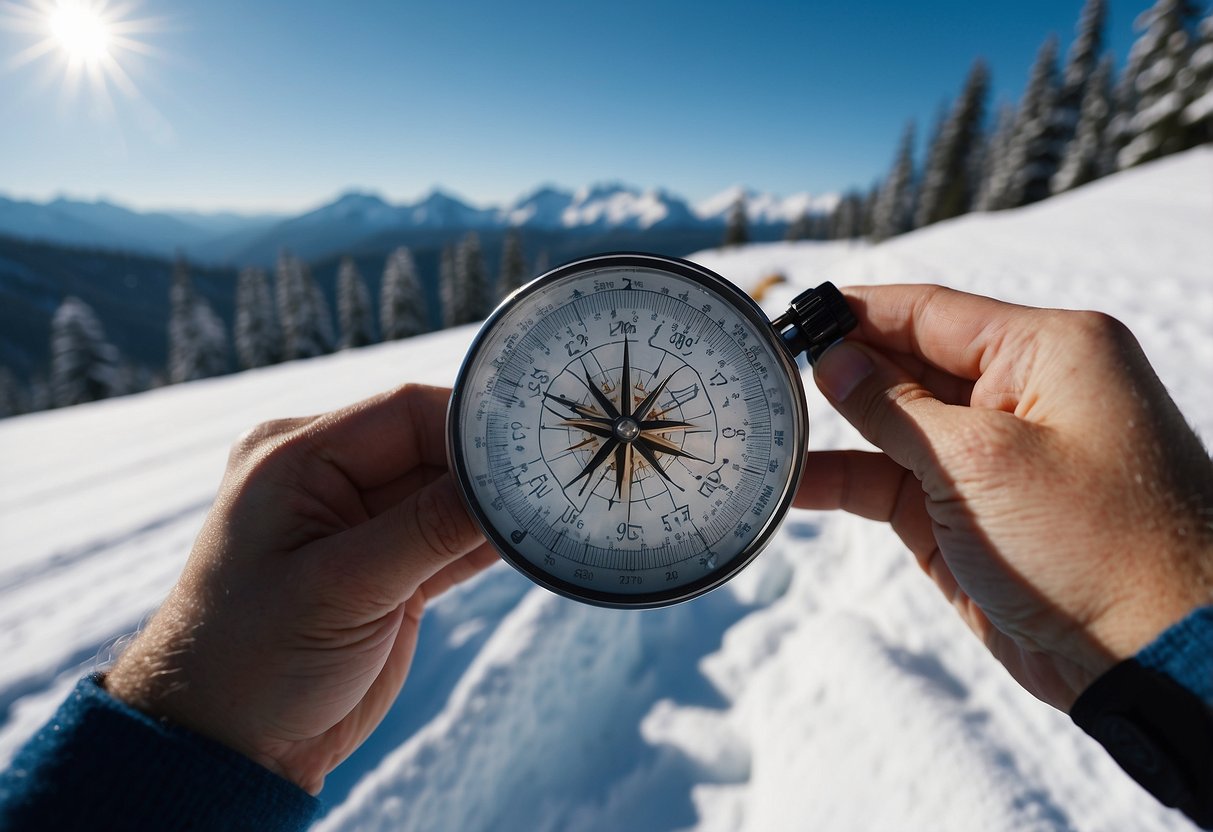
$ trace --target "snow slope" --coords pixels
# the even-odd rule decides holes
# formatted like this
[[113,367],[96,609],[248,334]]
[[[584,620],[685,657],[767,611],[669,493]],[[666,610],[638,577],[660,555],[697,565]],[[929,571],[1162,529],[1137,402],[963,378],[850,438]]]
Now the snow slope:
[[[1189,830],[1182,817],[1160,808],[1067,720],[1018,689],[962,627],[886,528],[847,516],[793,512],[767,552],[727,587],[678,608],[640,613],[601,610],[558,599],[500,565],[435,605],[423,628],[418,660],[403,695],[369,743],[330,778],[322,795],[333,807],[322,829],[1074,830]],[[0,423],[0,750],[2,763],[49,713],[79,675],[98,664],[147,615],[174,580],[219,480],[229,443],[258,419],[330,409],[405,380],[449,384],[474,328],[462,328],[417,339]],[[790,277],[766,302],[772,314],[800,287],[818,282],[935,281],[1020,302],[1104,309],[1130,324],[1182,408],[1205,438],[1213,429],[1213,148],[1204,148],[1111,178],[1026,210],[963,218],[873,247],[840,244],[778,244],[694,257],[746,287],[776,269]],[[860,446],[862,440],[826,406],[809,381],[813,448]]]

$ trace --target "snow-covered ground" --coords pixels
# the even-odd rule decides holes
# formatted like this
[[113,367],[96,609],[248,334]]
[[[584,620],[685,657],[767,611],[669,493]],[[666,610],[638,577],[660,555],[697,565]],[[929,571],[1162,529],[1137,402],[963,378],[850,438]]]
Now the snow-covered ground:
[[[366,746],[330,777],[323,796],[332,806],[322,828],[458,830],[976,830],[1167,830],[1191,828],[1180,815],[1161,809],[1067,719],[1021,691],[963,628],[887,528],[843,515],[793,512],[769,549],[731,585],[678,608],[638,613],[588,608],[553,596],[500,565],[435,605],[424,627],[418,660],[398,704]],[[0,423],[0,764],[47,717],[77,677],[104,660],[165,594],[182,565],[217,485],[231,440],[257,420],[328,410],[406,380],[449,384],[474,329],[463,328],[412,340]],[[1209,146],[1113,177],[1031,208],[994,215],[973,215],[873,247],[836,243],[775,244],[693,257],[745,287],[778,269],[790,279],[764,301],[772,314],[800,287],[828,279],[839,283],[932,281],[1028,304],[1105,309],[1129,323],[1188,418],[1207,439],[1213,434],[1213,150]],[[863,442],[820,398],[809,379],[812,448],[860,446]]]

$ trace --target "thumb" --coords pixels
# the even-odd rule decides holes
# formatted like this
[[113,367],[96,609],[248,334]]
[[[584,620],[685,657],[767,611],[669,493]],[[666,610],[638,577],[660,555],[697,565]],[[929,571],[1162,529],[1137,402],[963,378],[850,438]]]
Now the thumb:
[[941,430],[949,407],[890,360],[868,346],[852,341],[842,341],[831,347],[819,358],[814,367],[814,377],[819,388],[837,410],[866,438],[901,466],[914,472],[919,480],[933,457],[931,437]]
[[342,534],[343,567],[358,576],[359,583],[376,585],[399,602],[411,597],[418,587],[446,566],[484,544],[485,539],[465,508],[449,471],[411,494],[395,506]]

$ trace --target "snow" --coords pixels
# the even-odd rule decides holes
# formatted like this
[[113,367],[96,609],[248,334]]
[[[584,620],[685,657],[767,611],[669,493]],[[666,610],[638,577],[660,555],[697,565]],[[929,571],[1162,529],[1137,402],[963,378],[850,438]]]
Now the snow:
[[[689,604],[641,614],[590,608],[552,596],[500,565],[438,602],[427,616],[414,669],[400,699],[369,743],[330,777],[322,796],[332,807],[320,829],[706,830],[871,829],[948,830],[1188,830],[1190,823],[1156,804],[1067,719],[1020,690],[963,627],[886,527],[843,515],[793,511],[768,550],[732,583]],[[231,441],[255,421],[334,408],[404,381],[449,384],[475,329],[465,328],[0,423],[0,763],[46,718],[79,675],[102,662],[153,608],[174,580],[213,496]],[[776,270],[789,278],[763,301],[772,315],[800,288],[828,279],[840,284],[931,280],[1028,304],[1103,309],[1129,323],[1183,411],[1207,440],[1213,433],[1213,236],[1213,147],[1159,160],[1018,211],[970,215],[873,246],[848,243],[770,244],[692,256],[746,288]],[[808,379],[812,448],[863,446],[855,432],[830,410]]]
[[786,197],[753,191],[740,186],[732,186],[692,206],[693,214],[703,221],[724,222],[739,197],[746,200],[746,212],[748,221],[755,224],[769,224],[792,223],[805,213],[828,213],[836,207],[840,198],[836,193],[814,196],[806,192],[797,193]]

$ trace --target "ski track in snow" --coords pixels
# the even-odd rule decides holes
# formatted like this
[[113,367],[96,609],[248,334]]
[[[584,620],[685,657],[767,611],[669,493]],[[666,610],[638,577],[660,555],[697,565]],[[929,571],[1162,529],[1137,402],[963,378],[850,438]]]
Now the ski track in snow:
[[[732,583],[693,602],[664,610],[630,613],[583,607],[536,588],[502,565],[434,604],[405,690],[374,737],[330,777],[322,796],[332,806],[320,829],[853,830],[1191,830],[1182,816],[1159,807],[1067,719],[1020,690],[961,625],[886,528],[850,517],[793,511],[767,551]],[[449,385],[475,329],[467,327],[400,342],[0,423],[0,764],[47,718],[80,674],[100,666],[161,600],[175,578],[214,495],[231,442],[259,420],[328,410],[406,381]],[[1106,310],[1130,325],[1184,413],[1207,441],[1213,430],[1213,149],[1206,146],[1017,211],[965,217],[874,246],[844,243],[771,244],[692,257],[746,288],[776,270],[790,278],[763,302],[773,315],[798,291],[815,283],[938,282],[1022,303]],[[813,448],[864,447],[864,442],[823,402],[806,371]]]

